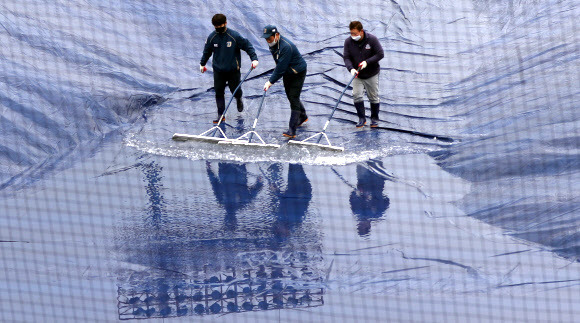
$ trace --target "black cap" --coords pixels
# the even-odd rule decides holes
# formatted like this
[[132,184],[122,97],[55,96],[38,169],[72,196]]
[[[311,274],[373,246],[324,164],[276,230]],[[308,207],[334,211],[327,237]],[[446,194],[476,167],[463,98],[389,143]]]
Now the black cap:
[[264,38],[268,38],[271,37],[271,36],[276,34],[278,31],[276,27],[277,26],[272,25],[268,25],[263,28],[263,33],[262,37]]

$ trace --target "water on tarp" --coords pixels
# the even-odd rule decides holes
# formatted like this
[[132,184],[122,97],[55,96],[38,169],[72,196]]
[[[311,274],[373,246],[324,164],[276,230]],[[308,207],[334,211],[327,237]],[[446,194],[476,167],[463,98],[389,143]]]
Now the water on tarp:
[[[348,5],[332,0],[293,5],[284,2],[244,1],[195,4],[188,1],[56,1],[4,1],[0,16],[0,112],[0,243],[3,273],[0,308],[2,321],[109,321],[204,316],[207,320],[326,321],[349,315],[359,321],[448,320],[447,313],[508,321],[572,321],[578,314],[573,296],[578,294],[580,146],[579,124],[577,3],[561,1],[361,1]],[[222,145],[204,142],[171,140],[173,133],[199,134],[211,128],[216,115],[212,69],[201,75],[198,65],[206,36],[212,31],[211,16],[217,12],[226,13],[229,25],[253,43],[261,63],[242,86],[245,110],[238,113],[235,100],[229,108],[223,128],[228,138],[237,138],[252,128],[266,81],[275,65],[261,34],[263,26],[272,23],[299,48],[309,67],[302,94],[309,120],[297,130],[297,141],[321,132],[350,76],[343,65],[342,48],[350,20],[360,19],[367,31],[378,37],[385,50],[380,76],[380,128],[354,128],[357,120],[350,89],[344,94],[326,131],[331,144],[346,149],[342,152],[288,145],[282,134],[287,128],[290,111],[281,80],[270,88],[255,128],[265,142],[282,145],[277,149]],[[242,52],[241,72],[248,72],[250,59]]]

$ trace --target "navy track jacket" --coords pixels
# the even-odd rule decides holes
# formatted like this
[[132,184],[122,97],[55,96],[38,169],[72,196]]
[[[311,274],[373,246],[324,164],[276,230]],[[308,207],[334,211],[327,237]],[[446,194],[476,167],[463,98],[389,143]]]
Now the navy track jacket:
[[286,38],[280,35],[280,38],[277,44],[269,48],[276,63],[276,67],[273,72],[269,80],[272,84],[279,80],[285,74],[297,74],[306,70],[308,65],[294,44]]
[[240,50],[245,50],[252,60],[258,60],[255,50],[251,43],[237,32],[227,27],[227,30],[223,33],[218,33],[214,31],[209,35],[206,41],[202,57],[200,63],[201,66],[205,66],[210,57],[213,55],[213,62],[212,64],[214,71],[221,72],[230,72],[239,70],[241,66],[241,54]]

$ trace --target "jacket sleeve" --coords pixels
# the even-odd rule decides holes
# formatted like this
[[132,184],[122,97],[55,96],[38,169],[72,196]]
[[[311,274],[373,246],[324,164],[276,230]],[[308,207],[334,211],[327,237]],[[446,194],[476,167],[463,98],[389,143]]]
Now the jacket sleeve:
[[352,59],[351,52],[350,52],[348,43],[349,39],[345,40],[343,54],[343,61],[344,59],[345,66],[349,72],[354,68],[354,63]]
[[245,51],[248,55],[252,61],[257,60],[258,60],[258,57],[253,46],[250,41],[240,35],[238,35],[237,43],[239,48]]
[[263,187],[264,185],[261,179],[258,179],[254,185],[249,188],[249,198],[251,199],[255,198],[260,191]]
[[290,64],[292,56],[292,50],[291,46],[285,45],[287,46],[280,46],[280,51],[278,61],[276,67],[273,72],[269,80],[272,85],[281,78],[287,70]]
[[366,59],[367,63],[378,63],[383,57],[384,59],[384,52],[382,47],[378,39],[379,38],[374,37],[368,40],[371,42],[371,45],[374,50],[374,55]]
[[205,44],[202,57],[200,61],[200,65],[203,66],[204,66],[208,63],[207,62],[212,55],[213,53],[213,47],[211,42],[212,38],[210,33],[210,35],[207,39]]

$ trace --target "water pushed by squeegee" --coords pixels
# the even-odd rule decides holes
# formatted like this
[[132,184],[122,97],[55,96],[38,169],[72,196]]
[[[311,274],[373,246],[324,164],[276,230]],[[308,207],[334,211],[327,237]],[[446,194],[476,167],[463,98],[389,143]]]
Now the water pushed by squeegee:
[[375,147],[362,143],[346,143],[349,148],[344,151],[336,151],[314,146],[296,145],[289,145],[284,142],[280,142],[280,148],[223,144],[200,141],[157,141],[141,140],[136,136],[129,136],[126,140],[127,145],[147,153],[172,157],[181,157],[193,160],[216,160],[242,162],[274,162],[295,163],[309,165],[345,165],[388,156],[424,152],[425,147],[414,147],[393,143]]

